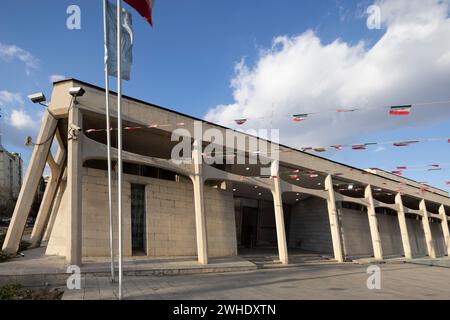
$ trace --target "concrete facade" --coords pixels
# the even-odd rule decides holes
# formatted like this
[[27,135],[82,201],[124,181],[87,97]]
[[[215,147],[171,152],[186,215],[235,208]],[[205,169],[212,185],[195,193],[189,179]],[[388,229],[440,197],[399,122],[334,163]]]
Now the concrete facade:
[[[185,256],[196,256],[195,217],[195,213],[193,201],[193,187],[189,180],[183,179],[177,182],[129,175],[124,175],[125,185],[123,191],[124,215],[124,256],[132,257],[131,234],[131,213],[130,199],[131,183],[145,185],[146,191],[146,255],[152,257]],[[82,172],[83,180],[82,193],[83,201],[82,248],[84,257],[100,257],[109,255],[109,221],[108,208],[106,207],[108,187],[107,172],[100,170],[88,168],[83,168]],[[233,199],[232,193],[228,190],[221,190],[220,188],[204,187],[207,217],[208,247],[208,255],[212,257],[236,256],[236,242]],[[58,255],[65,256],[66,249],[64,245],[66,241],[65,225],[68,200],[68,192],[64,191],[46,252],[49,255]],[[117,216],[113,222],[116,228],[114,241],[117,242]],[[114,182],[112,195],[117,196],[117,186]],[[112,208],[116,208],[117,204],[114,199]]]
[[[450,213],[450,200],[446,192],[432,187],[426,192],[419,183],[378,170],[360,170],[267,141],[270,147],[276,146],[277,156],[268,156],[271,164],[249,163],[254,152],[249,145],[233,147],[233,152],[242,152],[247,164],[210,165],[205,162],[204,149],[213,138],[195,134],[211,128],[226,135],[226,128],[128,97],[123,97],[124,126],[142,126],[140,130],[124,130],[124,151],[123,215],[124,256],[143,255],[156,257],[197,255],[199,264],[208,264],[208,257],[235,256],[244,248],[251,250],[258,247],[278,249],[279,263],[289,264],[289,250],[297,249],[329,255],[339,262],[355,258],[370,257],[380,260],[392,257],[448,256],[450,250],[448,224]],[[29,196],[35,192],[38,178],[47,162],[52,169],[52,177],[48,185],[38,218],[39,222],[33,232],[36,245],[47,243],[46,254],[64,256],[69,264],[81,264],[84,257],[109,256],[109,221],[107,201],[108,194],[105,131],[88,130],[92,128],[104,128],[105,90],[77,80],[65,80],[55,84],[51,103],[42,125],[38,141],[46,141],[36,145],[3,248],[9,252],[16,252],[30,206]],[[176,144],[171,138],[173,130],[181,126],[192,151],[183,157],[189,161],[178,162],[171,159],[171,152]],[[67,93],[72,86],[82,86],[87,92],[76,100]],[[50,153],[49,146],[54,136],[57,140],[60,150],[54,160]],[[113,184],[113,212],[117,212],[117,185]],[[232,139],[250,139],[248,135],[232,130]],[[118,222],[116,214],[113,219],[114,240],[117,244]],[[117,152],[113,140],[112,165],[116,166]],[[298,172],[303,178],[292,181],[292,172]],[[111,105],[114,115],[117,106],[112,98]]]

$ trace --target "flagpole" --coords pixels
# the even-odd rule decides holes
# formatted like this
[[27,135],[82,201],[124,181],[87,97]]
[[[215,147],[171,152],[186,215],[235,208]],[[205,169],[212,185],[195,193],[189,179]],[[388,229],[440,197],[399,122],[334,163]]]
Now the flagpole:
[[107,150],[108,172],[108,200],[109,220],[110,246],[111,268],[111,281],[115,282],[114,250],[113,229],[112,197],[112,179],[111,156],[111,127],[110,120],[109,91],[108,56],[107,41],[108,43],[107,34],[107,2],[105,2],[109,0],[104,0],[103,4],[104,16],[104,33],[105,55],[105,85],[106,107],[106,116],[107,138]]
[[117,144],[118,152],[118,219],[119,241],[119,300],[122,300],[123,294],[122,282],[123,274],[123,240],[122,219],[123,221],[122,212],[122,178],[123,174],[122,165],[122,110],[121,106],[122,90],[121,58],[121,10],[122,12],[121,0],[117,0],[117,80],[118,102],[117,106],[118,124],[118,146]]

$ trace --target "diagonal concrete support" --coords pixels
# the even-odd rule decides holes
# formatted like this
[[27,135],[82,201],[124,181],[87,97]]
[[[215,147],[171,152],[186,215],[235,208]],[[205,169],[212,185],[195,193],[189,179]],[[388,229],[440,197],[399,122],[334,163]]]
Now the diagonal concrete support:
[[371,185],[367,185],[365,192],[365,197],[369,204],[367,207],[368,211],[368,217],[371,236],[375,259],[382,260],[383,258],[383,254],[382,249],[381,240],[378,227],[378,223],[376,215],[373,195]]
[[66,261],[71,265],[81,266],[82,260],[82,173],[82,141],[83,137],[82,133],[75,129],[77,127],[82,128],[82,115],[77,107],[73,106],[69,112],[68,127],[68,136],[67,151],[68,155],[67,168],[67,185],[66,190],[69,194],[68,201],[68,207],[69,211],[67,217],[66,224],[67,222],[66,247],[67,251],[66,256]]
[[274,182],[274,186],[272,192],[274,202],[275,218],[276,224],[277,238],[279,257],[280,261],[284,264],[288,264],[289,262],[285,227],[283,207],[281,186],[279,172],[279,161],[273,161],[271,168],[271,173]]
[[332,176],[329,174],[325,180],[325,189],[328,193],[329,196],[327,200],[328,213],[331,233],[333,246],[334,256],[335,260],[339,262],[344,262],[344,256],[340,229],[338,213],[336,205],[335,192],[333,187],[333,183]]
[[425,200],[423,199],[420,203],[420,204],[419,208],[423,215],[422,217],[422,221],[425,237],[428,253],[429,257],[433,258],[437,258],[436,253],[434,245],[429,219],[429,215],[427,209]]
[[195,212],[196,228],[197,249],[198,259],[200,264],[208,264],[207,230],[205,209],[204,200],[204,184],[203,171],[202,144],[201,140],[196,139],[193,144],[192,157],[194,164],[194,175],[190,176],[193,183],[194,193]]
[[46,164],[47,159],[54,136],[58,121],[47,111],[44,114],[42,125],[37,139],[27,171],[14,211],[12,218],[3,246],[3,250],[8,253],[13,254],[17,253],[24,230],[31,206],[34,200],[34,196],[36,192],[43,172]]
[[399,193],[398,193],[395,198],[395,203],[397,204],[398,208],[397,213],[398,219],[401,235],[405,258],[410,259],[412,259],[412,252],[410,242],[407,225],[406,220],[405,211],[403,203],[401,194]]
[[51,171],[51,175],[47,184],[45,192],[43,196],[39,210],[34,227],[32,232],[30,241],[32,247],[36,247],[40,245],[44,232],[46,226],[49,220],[50,213],[53,205],[58,187],[59,187],[65,165],[65,152],[60,146],[54,160],[50,153],[49,156],[50,160],[49,163],[53,163],[50,166]]
[[444,205],[441,205],[439,209],[439,214],[441,217],[441,224],[445,242],[446,248],[447,249],[446,252],[449,257],[450,257],[450,234],[447,217]]
[[53,228],[60,206],[67,182],[67,178],[66,174],[67,170],[64,170],[64,175],[63,173],[62,179],[59,185],[52,208],[48,223],[47,223],[45,232],[43,236],[42,241],[45,242],[49,241]]

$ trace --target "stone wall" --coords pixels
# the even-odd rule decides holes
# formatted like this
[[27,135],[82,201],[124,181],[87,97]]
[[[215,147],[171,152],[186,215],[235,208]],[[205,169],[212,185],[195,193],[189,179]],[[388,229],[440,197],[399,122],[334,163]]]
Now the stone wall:
[[[146,251],[148,256],[196,256],[196,239],[194,202],[192,182],[184,177],[177,182],[130,175],[124,175],[123,206],[124,238],[124,256],[132,256],[131,231],[131,204],[130,199],[131,183],[146,185]],[[107,172],[83,167],[83,257],[109,256],[109,217],[107,205]],[[208,253],[211,257],[224,256],[232,256],[237,254],[233,195],[231,190],[223,190],[204,186],[208,241]],[[65,238],[67,206],[67,194],[64,193],[47,248],[47,254],[65,255]],[[113,208],[116,213],[116,185],[113,184]],[[115,243],[117,244],[117,218],[114,214]]]
[[344,253],[346,258],[354,258],[373,257],[373,249],[369,224],[367,213],[368,212],[342,208],[338,210],[340,218]]
[[423,227],[421,219],[407,217],[406,219],[409,238],[413,257],[423,257],[428,255],[427,249]]
[[329,221],[327,204],[325,200],[314,197],[310,197],[292,206],[291,211],[290,225],[288,239],[288,245],[292,248],[299,248],[308,251],[331,254],[333,253],[333,248]]
[[390,215],[377,213],[378,227],[382,246],[383,256],[385,258],[404,256],[403,244],[402,241],[398,218],[396,215]]
[[442,227],[441,222],[440,220],[433,220],[430,224],[431,231],[435,250],[436,252],[437,257],[441,257],[446,255],[447,253],[444,236],[443,235]]

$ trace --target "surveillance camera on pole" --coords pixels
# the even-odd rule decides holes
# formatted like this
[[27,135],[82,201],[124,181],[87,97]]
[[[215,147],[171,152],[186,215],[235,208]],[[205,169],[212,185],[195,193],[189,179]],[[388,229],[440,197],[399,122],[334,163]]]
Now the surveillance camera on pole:
[[69,89],[69,93],[72,97],[76,98],[77,97],[81,97],[85,94],[85,90],[81,87],[73,87]]
[[37,104],[41,104],[41,105],[45,103],[46,102],[46,98],[44,94],[45,93],[39,92],[38,93],[32,94],[27,97],[32,101],[30,102]]

